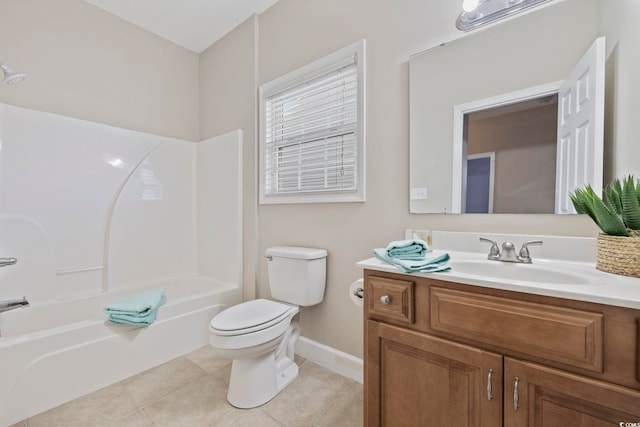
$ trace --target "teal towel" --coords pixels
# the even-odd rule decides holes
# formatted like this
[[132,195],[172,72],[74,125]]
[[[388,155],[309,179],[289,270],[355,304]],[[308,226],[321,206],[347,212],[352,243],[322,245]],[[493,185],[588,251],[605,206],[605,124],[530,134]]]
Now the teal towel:
[[411,239],[409,240],[392,241],[386,248],[387,256],[391,258],[395,258],[405,260],[422,260],[426,255],[428,250],[428,246],[426,242],[420,239]]
[[146,316],[142,316],[122,314],[111,314],[108,319],[109,323],[122,324],[127,324],[137,326],[148,326],[156,320],[158,309],[150,311]]
[[134,325],[148,325],[155,321],[159,307],[166,303],[165,289],[158,288],[117,300],[103,309],[104,313],[109,315],[109,321],[112,323],[122,323]]
[[401,269],[404,273],[421,272],[433,272],[450,270],[450,266],[448,264],[450,257],[448,253],[441,254],[414,260],[406,260],[389,257],[386,249],[378,248],[374,250],[374,255],[378,258]]

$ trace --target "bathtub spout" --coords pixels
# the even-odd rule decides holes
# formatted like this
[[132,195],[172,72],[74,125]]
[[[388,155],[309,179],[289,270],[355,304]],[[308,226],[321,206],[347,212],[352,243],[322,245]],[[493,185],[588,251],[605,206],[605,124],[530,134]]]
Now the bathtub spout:
[[27,297],[23,297],[18,299],[6,300],[0,301],[0,313],[11,310],[23,307],[29,307],[29,303],[26,298]]

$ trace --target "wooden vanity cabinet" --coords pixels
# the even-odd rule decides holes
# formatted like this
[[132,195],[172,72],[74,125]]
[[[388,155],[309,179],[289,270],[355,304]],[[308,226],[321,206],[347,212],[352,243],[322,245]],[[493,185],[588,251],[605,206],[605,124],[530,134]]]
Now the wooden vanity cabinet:
[[400,427],[405,426],[435,427],[454,426],[617,426],[621,423],[640,423],[640,311],[603,305],[460,284],[407,275],[365,270],[365,371],[364,426]]
[[506,358],[504,362],[505,388],[505,402],[504,425],[511,427],[540,426],[575,426],[579,427],[618,426],[622,423],[634,425],[640,422],[640,392],[612,384],[564,372],[527,362]]
[[366,404],[365,425],[372,426],[502,426],[502,356],[497,354],[375,321],[370,320],[366,322],[369,345],[367,355]]

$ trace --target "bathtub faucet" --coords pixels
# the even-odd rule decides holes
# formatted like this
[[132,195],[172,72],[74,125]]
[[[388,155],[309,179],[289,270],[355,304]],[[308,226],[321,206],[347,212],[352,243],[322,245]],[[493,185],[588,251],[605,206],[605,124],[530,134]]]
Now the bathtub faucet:
[[22,297],[22,298],[7,300],[0,301],[0,313],[11,310],[23,307],[28,307],[29,303],[26,298],[27,297]]
[[17,259],[15,258],[0,258],[0,267],[3,267],[16,264],[17,263]]

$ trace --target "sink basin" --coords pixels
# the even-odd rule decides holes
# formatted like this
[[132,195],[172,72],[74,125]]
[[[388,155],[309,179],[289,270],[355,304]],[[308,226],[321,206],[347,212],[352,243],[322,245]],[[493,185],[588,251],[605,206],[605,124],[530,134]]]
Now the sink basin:
[[524,264],[494,261],[488,260],[456,260],[452,258],[449,263],[453,272],[477,276],[499,280],[504,280],[542,284],[584,285],[590,284],[590,280],[585,276],[564,271],[554,268],[532,264]]

